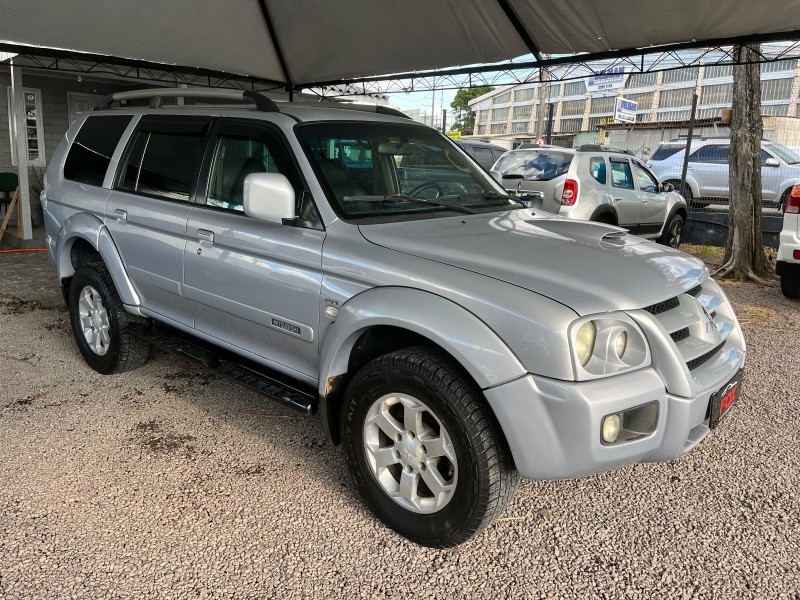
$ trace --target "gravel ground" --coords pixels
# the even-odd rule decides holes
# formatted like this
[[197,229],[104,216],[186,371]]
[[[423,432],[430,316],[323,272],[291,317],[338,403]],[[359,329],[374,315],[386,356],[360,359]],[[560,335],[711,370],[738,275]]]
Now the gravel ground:
[[105,377],[90,371],[77,352],[50,265],[43,254],[0,255],[0,366],[0,598],[210,597],[477,598],[667,597],[672,598],[800,598],[800,378],[796,377],[800,341],[800,304],[784,298],[776,287],[725,284],[744,326],[749,346],[744,395],[731,415],[691,454],[671,463],[638,465],[577,480],[523,483],[504,517],[475,540],[453,551],[435,551],[413,545],[388,530],[368,513],[353,490],[339,450],[327,444],[318,419],[301,416],[172,356],[162,355],[135,373]]

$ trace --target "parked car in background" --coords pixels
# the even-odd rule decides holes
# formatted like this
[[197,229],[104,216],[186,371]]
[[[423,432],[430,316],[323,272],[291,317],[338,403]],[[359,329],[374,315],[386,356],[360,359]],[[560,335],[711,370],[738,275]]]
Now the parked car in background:
[[[730,138],[701,138],[693,141],[688,166],[684,196],[690,207],[699,209],[714,203],[727,203],[729,196],[729,160]],[[762,195],[765,206],[781,208],[785,203],[795,182],[800,176],[800,155],[780,144],[764,140],[761,149],[762,172]],[[669,183],[679,190],[687,141],[674,139],[660,145],[647,163],[661,183]]]
[[780,277],[781,289],[784,295],[791,298],[800,298],[800,181],[798,181],[791,191],[786,203],[776,265],[776,274]]
[[541,147],[518,149],[507,153],[492,167],[492,174],[510,194],[514,195],[527,205],[555,213],[565,218],[601,222],[623,227],[636,234],[676,248],[681,243],[687,210],[686,201],[669,185],[661,185],[651,171],[628,151],[593,145],[583,145],[576,149]]
[[484,169],[489,170],[496,161],[508,150],[504,147],[476,140],[455,140],[455,143],[460,146],[463,150],[477,161]]

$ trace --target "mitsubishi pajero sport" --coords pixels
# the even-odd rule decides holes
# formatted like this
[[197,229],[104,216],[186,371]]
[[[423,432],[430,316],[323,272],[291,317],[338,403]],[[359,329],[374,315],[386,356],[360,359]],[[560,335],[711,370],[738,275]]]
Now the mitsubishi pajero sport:
[[[114,94],[99,111],[77,118],[54,154],[42,194],[49,252],[62,286],[77,346],[87,364],[102,374],[120,373],[145,364],[153,346],[169,349],[299,410],[319,414],[330,441],[341,445],[356,486],[373,512],[393,529],[420,544],[443,548],[465,542],[502,513],[520,478],[571,478],[631,463],[675,459],[698,445],[726,414],[739,393],[746,344],[730,303],[701,261],[607,224],[569,220],[522,206],[458,147],[436,131],[387,108],[276,103],[252,92],[170,89]],[[197,101],[202,96],[249,101],[253,106],[120,106],[151,96],[182,96]],[[402,166],[407,156],[415,156],[414,167]]]

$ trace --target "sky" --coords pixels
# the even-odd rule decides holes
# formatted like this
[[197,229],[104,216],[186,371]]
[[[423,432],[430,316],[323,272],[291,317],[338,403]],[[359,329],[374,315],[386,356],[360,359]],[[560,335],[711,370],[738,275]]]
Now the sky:
[[[421,109],[429,114],[431,110],[433,92],[427,91],[423,92],[409,92],[411,93],[400,92],[388,94],[390,105],[400,110]],[[448,121],[452,121],[450,104],[455,96],[456,90],[437,90],[435,104],[437,114],[441,114],[443,97],[444,109],[448,110]]]

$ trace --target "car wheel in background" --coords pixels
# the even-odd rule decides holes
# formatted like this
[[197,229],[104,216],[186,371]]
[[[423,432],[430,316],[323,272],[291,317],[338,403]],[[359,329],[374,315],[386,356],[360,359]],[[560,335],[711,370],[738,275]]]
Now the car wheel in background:
[[781,276],[780,281],[782,293],[789,298],[800,298],[800,278],[792,278],[785,276]]
[[466,373],[442,351],[426,347],[414,347],[395,351],[373,360],[358,371],[346,389],[342,414],[342,445],[349,469],[364,500],[381,521],[405,537],[419,544],[439,548],[455,546],[474,536],[501,514],[514,494],[519,477],[514,468],[510,452],[489,407]]
[[124,308],[108,271],[101,262],[82,265],[76,272],[71,281],[69,293],[69,309],[71,326],[78,347],[85,361],[95,370],[104,374],[118,373],[134,369],[144,364],[151,356],[151,345],[138,337],[128,330],[128,325],[148,323],[146,319],[129,314]]

